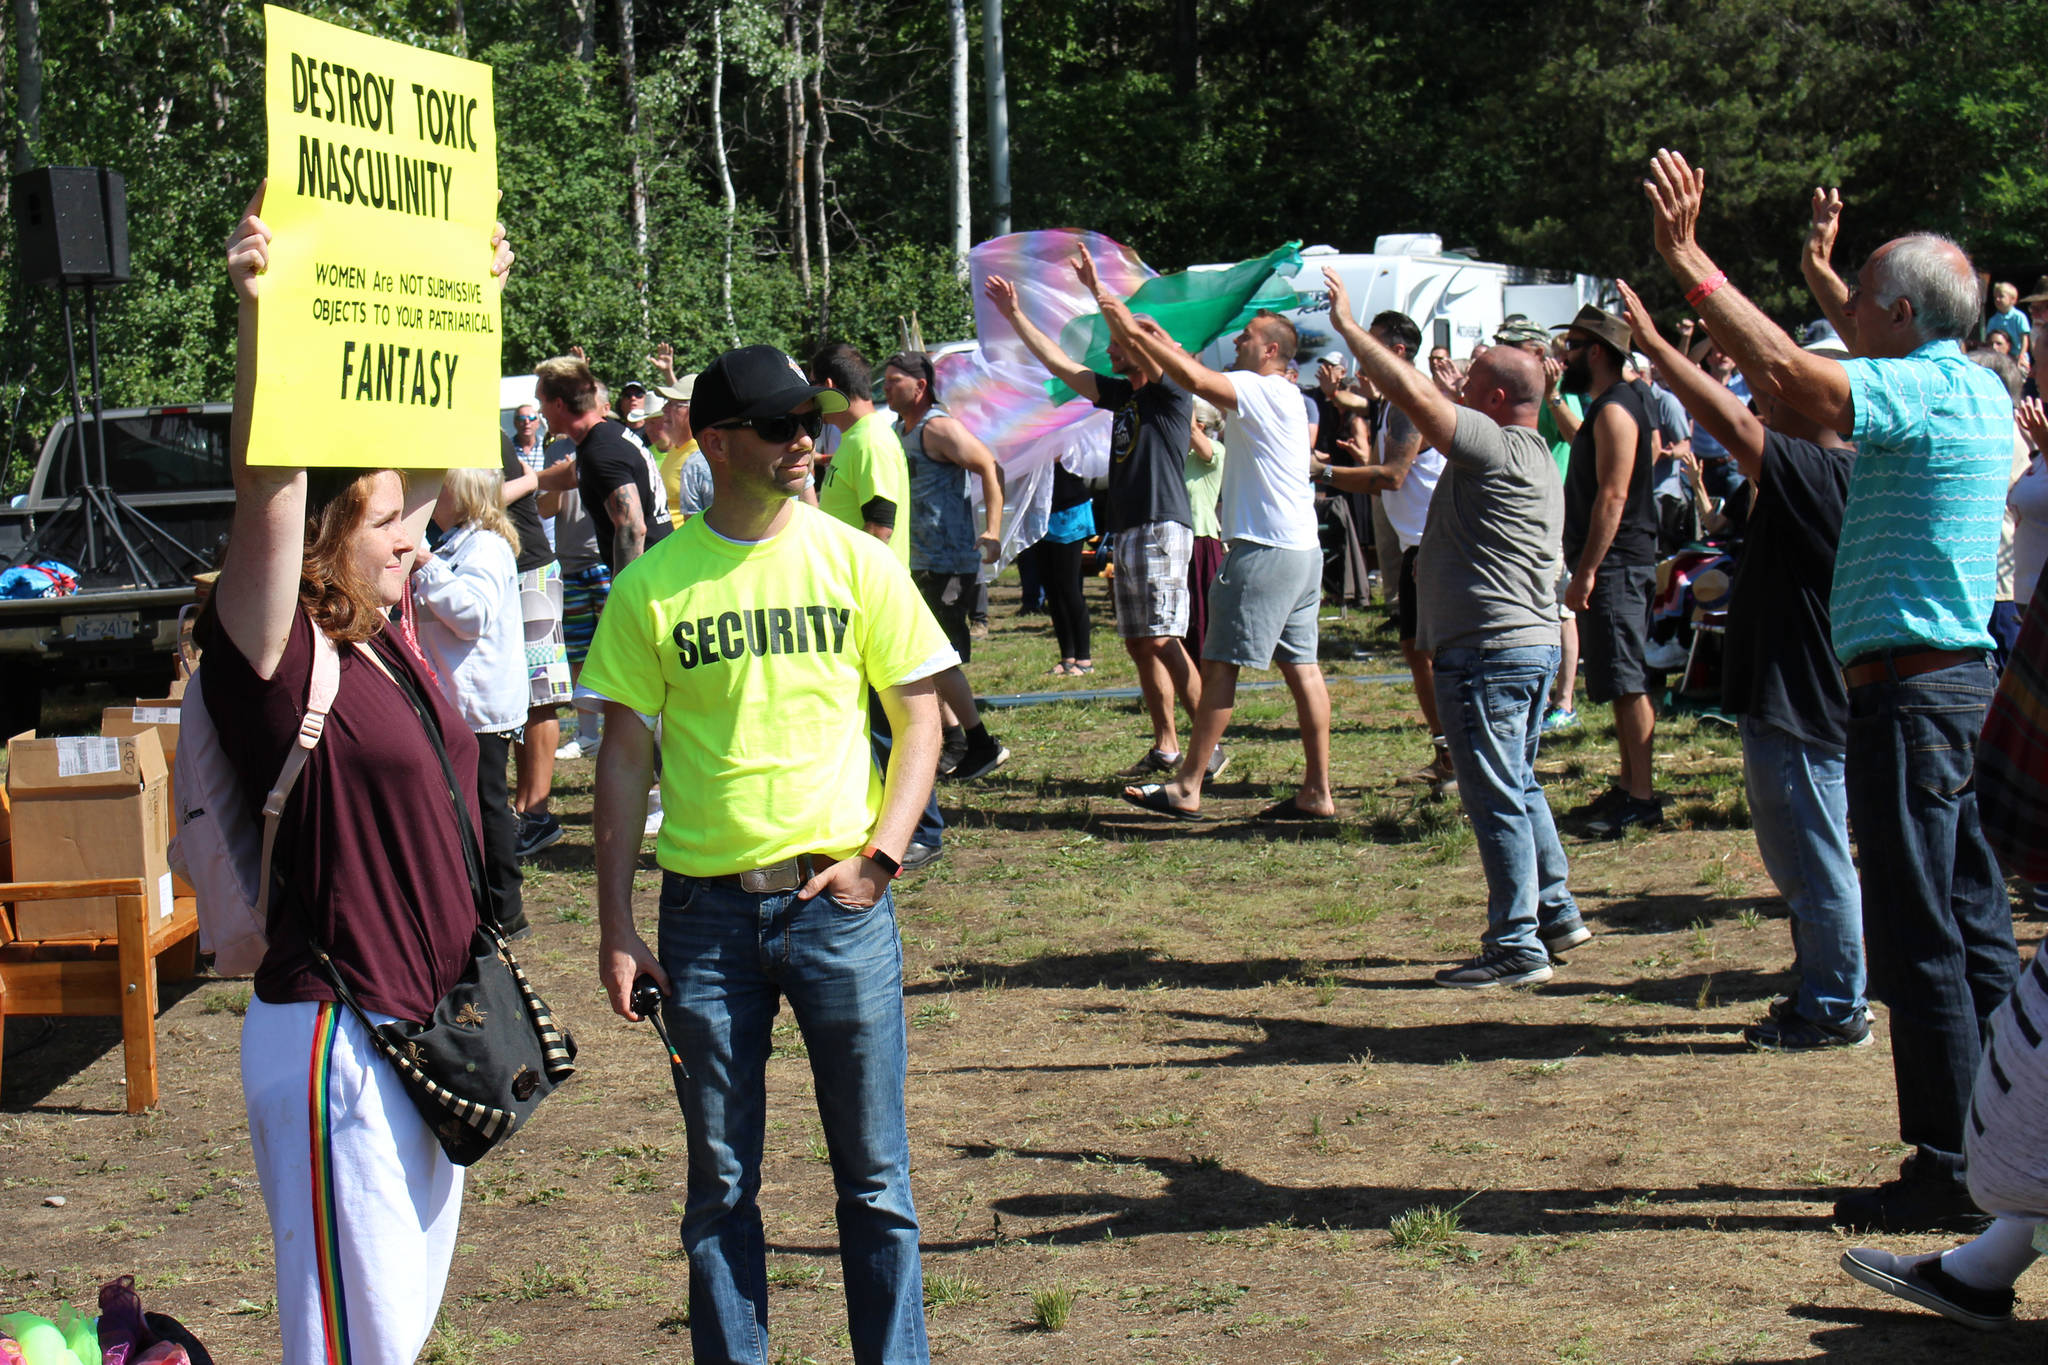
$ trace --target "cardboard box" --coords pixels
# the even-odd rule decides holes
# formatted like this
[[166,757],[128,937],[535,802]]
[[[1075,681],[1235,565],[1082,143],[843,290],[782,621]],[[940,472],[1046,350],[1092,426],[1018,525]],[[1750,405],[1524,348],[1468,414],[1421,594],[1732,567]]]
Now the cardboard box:
[[[169,829],[168,770],[155,731],[128,736],[40,738],[19,735],[9,742],[7,784],[11,807],[15,880],[27,882],[123,877],[142,877],[154,920],[172,916],[172,877],[166,860]],[[16,904],[14,930],[24,940],[114,937],[116,928],[112,898],[82,898]]]
[[[181,698],[140,699],[131,707],[108,707],[103,710],[101,732],[103,736],[123,737],[153,730],[163,748],[169,777],[166,789],[166,806],[169,817],[169,833],[175,833],[177,807],[176,803],[175,762],[180,732]],[[189,883],[173,873],[173,896],[189,897],[195,894]]]

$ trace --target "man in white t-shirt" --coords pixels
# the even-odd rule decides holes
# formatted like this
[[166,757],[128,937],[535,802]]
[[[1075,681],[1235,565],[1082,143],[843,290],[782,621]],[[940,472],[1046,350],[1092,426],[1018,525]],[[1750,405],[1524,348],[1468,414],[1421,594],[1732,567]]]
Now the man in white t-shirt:
[[[1201,790],[1212,751],[1228,727],[1239,669],[1277,664],[1295,702],[1306,762],[1297,792],[1259,813],[1260,820],[1325,821],[1335,817],[1329,774],[1330,706],[1317,652],[1322,562],[1309,469],[1307,418],[1300,391],[1285,376],[1299,342],[1293,324],[1269,310],[1261,310],[1235,339],[1236,357],[1232,371],[1220,375],[1191,358],[1158,327],[1124,319],[1119,335],[1137,334],[1163,375],[1225,411],[1228,460],[1224,467],[1218,512],[1228,554],[1211,591],[1209,628],[1203,645],[1200,702],[1178,773],[1171,781],[1124,788],[1124,799],[1147,810],[1183,819],[1198,818]],[[1122,300],[1103,292],[1097,299],[1105,314],[1127,309]]]

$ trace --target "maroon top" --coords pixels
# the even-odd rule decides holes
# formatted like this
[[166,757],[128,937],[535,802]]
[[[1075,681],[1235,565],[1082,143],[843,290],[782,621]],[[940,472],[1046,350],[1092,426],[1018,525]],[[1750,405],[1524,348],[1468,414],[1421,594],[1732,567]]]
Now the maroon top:
[[[324,729],[283,813],[275,854],[280,880],[268,922],[269,949],[254,978],[255,995],[269,1004],[335,1000],[334,989],[307,946],[307,919],[362,1008],[422,1023],[463,974],[477,917],[456,818],[443,772],[417,714],[399,686],[350,645],[341,647],[338,692]],[[204,700],[255,819],[302,722],[310,680],[313,643],[309,619],[295,614],[284,656],[271,679],[261,680],[211,612],[202,631]],[[386,628],[370,644],[393,671],[404,670],[433,709],[466,807],[476,820],[477,742],[407,648]]]

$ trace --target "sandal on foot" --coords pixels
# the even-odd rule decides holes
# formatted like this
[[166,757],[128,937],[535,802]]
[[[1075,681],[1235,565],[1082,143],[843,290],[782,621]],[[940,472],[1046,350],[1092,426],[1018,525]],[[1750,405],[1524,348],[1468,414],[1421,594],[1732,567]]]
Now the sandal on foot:
[[1122,800],[1143,810],[1183,821],[1199,821],[1204,818],[1200,811],[1175,804],[1170,800],[1163,784],[1147,784],[1126,789],[1120,794]]

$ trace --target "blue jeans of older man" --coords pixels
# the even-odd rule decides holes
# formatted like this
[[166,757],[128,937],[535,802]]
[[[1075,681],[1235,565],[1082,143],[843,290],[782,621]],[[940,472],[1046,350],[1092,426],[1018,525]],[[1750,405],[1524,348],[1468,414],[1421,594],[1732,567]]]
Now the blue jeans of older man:
[[1545,952],[1538,932],[1577,924],[1580,912],[1567,886],[1568,864],[1534,766],[1549,686],[1561,658],[1555,645],[1493,649],[1455,648],[1436,651],[1435,688],[1439,717],[1467,816],[1474,831],[1488,890],[1488,926],[1482,939],[1485,947],[1541,956]]
[[907,1058],[900,940],[891,896],[866,909],[851,908],[822,895],[801,901],[794,892],[755,894],[727,885],[668,873],[662,887],[658,954],[673,983],[664,1016],[690,1077],[678,1087],[687,1128],[688,1172],[681,1240],[689,1261],[690,1328],[695,1359],[705,1365],[769,1365],[764,1229],[758,1205],[765,1127],[765,1077],[774,1019],[786,997],[805,1041],[836,1194],[836,1214],[853,1360],[864,1365],[920,1365],[927,1360],[917,1217],[911,1195],[905,1101]]
[[1801,1018],[1834,1028],[1853,1028],[1864,1008],[1866,983],[1861,899],[1850,846],[1844,754],[1746,714],[1740,720],[1747,798],[1758,849],[1766,869],[1789,908],[1798,985],[1792,1002]]
[[1871,995],[1888,1005],[1901,1139],[1917,1148],[1916,1174],[1963,1179],[1963,1137],[1984,1027],[2017,979],[2018,961],[2002,876],[1979,825],[1973,777],[1974,746],[1994,689],[1989,666],[1978,660],[1902,679],[1894,676],[1851,689],[1846,769],[1848,806],[1860,858],[1863,916]]

